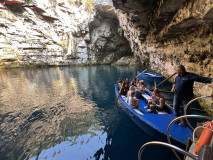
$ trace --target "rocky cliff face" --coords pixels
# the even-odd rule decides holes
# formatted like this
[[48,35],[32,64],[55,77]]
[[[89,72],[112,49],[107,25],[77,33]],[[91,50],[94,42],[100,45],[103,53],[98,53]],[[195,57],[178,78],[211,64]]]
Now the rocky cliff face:
[[3,67],[9,67],[25,65],[58,65],[81,64],[111,63],[122,56],[131,54],[130,48],[127,46],[128,42],[118,30],[119,28],[119,22],[115,15],[111,1],[98,1],[93,3],[89,0],[62,0],[46,1],[36,0],[37,6],[33,8],[22,7],[21,5],[13,5],[5,4],[4,6],[0,5],[0,65]]
[[[203,76],[209,77],[213,77],[213,33],[212,29],[213,17],[213,4],[212,0],[160,0],[156,1],[152,0],[112,0],[116,9],[120,24],[124,31],[124,35],[128,40],[135,56],[139,58],[142,64],[148,65],[155,70],[166,76],[172,74],[176,66],[180,64],[185,65],[188,71],[191,71]],[[196,91],[197,95],[211,95],[212,89],[206,85],[202,84],[196,84]],[[209,106],[213,107],[212,101],[210,99],[206,101]],[[213,114],[212,108],[208,109],[210,114]]]

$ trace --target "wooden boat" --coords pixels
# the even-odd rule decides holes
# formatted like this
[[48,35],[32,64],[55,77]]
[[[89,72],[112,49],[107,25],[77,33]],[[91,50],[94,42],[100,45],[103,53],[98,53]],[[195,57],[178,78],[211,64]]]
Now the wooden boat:
[[139,75],[138,77],[139,79],[143,79],[147,80],[152,81],[156,80],[157,83],[159,83],[163,80],[163,76],[156,73],[155,73],[148,71],[143,72],[145,73],[140,74],[141,72],[142,71],[137,71],[137,75]]
[[[149,113],[148,110],[143,107],[147,106],[146,100],[151,98],[152,94],[150,91],[146,90],[144,95],[142,93],[143,98],[139,99],[140,103],[139,108],[137,109],[133,109],[127,102],[127,97],[123,96],[119,96],[118,99],[118,103],[125,112],[131,119],[137,125],[148,134],[157,139],[163,141],[167,142],[167,137],[166,139],[167,132],[167,128],[172,120],[175,119],[174,109],[170,106],[167,103],[165,107],[167,111],[163,112],[158,112],[157,114]],[[174,124],[171,129],[170,132],[170,136],[172,140],[173,143],[180,146],[186,145],[189,137],[192,137],[193,132],[192,131],[190,127],[183,127],[178,125],[180,124]],[[115,83],[115,90],[116,96],[117,96],[119,92],[117,88],[117,85]]]

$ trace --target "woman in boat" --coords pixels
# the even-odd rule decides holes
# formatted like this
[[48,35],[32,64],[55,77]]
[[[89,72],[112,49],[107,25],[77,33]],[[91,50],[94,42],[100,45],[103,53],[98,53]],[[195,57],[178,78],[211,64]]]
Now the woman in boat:
[[126,96],[129,90],[129,82],[127,78],[124,85],[124,89],[126,94]]
[[144,91],[145,87],[144,81],[143,80],[139,81],[139,84],[138,84],[136,89],[142,91]]
[[136,82],[136,88],[139,84],[139,79],[137,77]]
[[134,109],[138,109],[139,107],[139,105],[140,101],[135,97],[135,93],[133,90],[133,93],[132,91],[128,100],[128,104]]
[[140,95],[145,93],[145,85],[143,80],[139,81],[139,85],[138,83],[136,90],[135,89],[136,94],[137,99],[138,98],[142,98],[142,95]]
[[121,85],[121,89],[119,89],[120,96],[121,95],[126,96],[127,95],[127,91],[125,85],[126,87],[126,84],[124,80],[123,83]]
[[135,86],[131,85],[128,92],[127,93],[127,97],[128,99],[131,95],[131,92],[135,92]]
[[131,85],[136,86],[134,87],[138,86],[136,84],[136,78],[135,78],[131,81]]
[[125,82],[126,82],[127,86],[129,86],[129,82],[130,83],[128,79],[128,77]]
[[157,98],[154,91],[153,90],[151,98],[153,99],[148,99],[147,102],[147,106],[146,106],[143,108],[150,109],[150,105],[153,103],[156,103]]
[[150,105],[150,110],[147,112],[154,113],[158,113],[155,111],[164,111],[165,109],[165,99],[161,94],[158,89],[155,89],[154,91],[156,98],[155,102],[152,102]]
[[119,91],[122,86],[122,80],[123,79],[119,78],[117,84],[117,85]]

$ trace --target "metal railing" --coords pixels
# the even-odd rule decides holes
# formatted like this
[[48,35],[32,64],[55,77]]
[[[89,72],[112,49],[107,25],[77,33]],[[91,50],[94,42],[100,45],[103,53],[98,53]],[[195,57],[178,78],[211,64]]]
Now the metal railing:
[[[209,96],[203,96],[195,98],[188,102],[186,106],[185,107],[184,111],[184,115],[188,115],[187,114],[188,107],[190,110],[190,104],[197,100],[204,98],[212,98],[213,96],[213,95]],[[194,129],[190,123],[189,122],[187,117],[185,118],[188,125],[193,131]]]
[[196,160],[198,159],[198,157],[182,149],[171,144],[171,140],[169,135],[170,133],[170,129],[173,124],[177,121],[183,118],[200,118],[209,120],[213,120],[213,117],[204,116],[200,115],[183,115],[185,116],[181,116],[174,119],[169,125],[167,131],[167,137],[168,143],[160,142],[157,141],[149,142],[143,145],[140,149],[138,153],[138,160],[141,160],[141,156],[143,151],[145,147],[152,145],[159,145],[164,146],[168,148],[171,148],[173,152],[178,159],[179,160],[181,160],[179,156],[177,155],[176,151],[177,151]]
[[138,155],[138,160],[141,160],[141,156],[144,149],[147,147],[151,145],[160,145],[165,147],[170,148],[179,152],[183,154],[188,156],[193,159],[196,160],[198,159],[198,157],[189,152],[186,151],[180,148],[170,144],[162,142],[154,141],[153,142],[149,142],[143,145],[140,149]]
[[[183,118],[200,118],[209,120],[213,120],[213,117],[204,116],[200,115],[183,115],[185,116],[181,116],[174,119],[169,125],[167,129],[167,139],[169,144],[171,144],[171,140],[169,135],[170,133],[170,129],[173,124],[177,121]],[[173,152],[178,159],[179,160],[181,160],[180,157],[179,157],[174,149],[172,149]]]

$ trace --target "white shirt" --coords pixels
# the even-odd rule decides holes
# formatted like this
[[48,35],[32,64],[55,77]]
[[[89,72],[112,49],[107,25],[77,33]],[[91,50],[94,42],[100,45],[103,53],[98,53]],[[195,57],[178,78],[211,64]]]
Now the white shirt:
[[129,96],[128,103],[132,108],[133,102],[133,97]]

